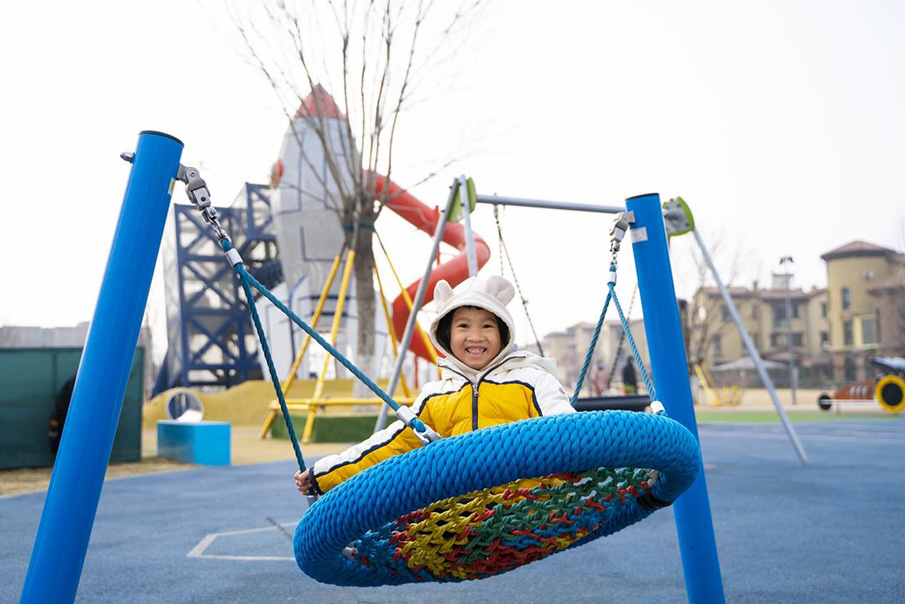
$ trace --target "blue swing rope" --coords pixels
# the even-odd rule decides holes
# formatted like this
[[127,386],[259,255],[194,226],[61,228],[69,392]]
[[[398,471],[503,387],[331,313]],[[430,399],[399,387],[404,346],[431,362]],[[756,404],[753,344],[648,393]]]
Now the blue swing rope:
[[[572,406],[574,407],[582,389],[583,382],[588,372],[602,327],[605,319],[610,301],[614,294],[612,288],[606,298],[588,349],[571,401]],[[616,269],[615,265],[610,265],[610,272],[614,275]]]
[[615,283],[610,281],[609,286],[610,292],[613,296],[613,300],[621,320],[623,328],[631,347],[635,361],[639,368],[649,396],[652,402],[658,400],[654,386],[643,364],[641,356],[631,332],[628,322],[624,314],[618,299],[615,294]]
[[610,265],[609,291],[605,300],[604,305],[591,340],[571,401],[573,407],[580,394],[583,382],[588,372],[602,327],[605,319],[610,301],[612,300],[620,317],[623,330],[627,337],[636,363],[640,371],[651,401],[657,400],[656,390],[644,366],[641,356],[631,332],[629,323],[624,314],[615,291],[615,283],[616,265]]
[[[236,267],[246,298],[266,361],[273,385],[278,398],[281,410],[297,460],[300,472],[304,472],[306,467],[300,447],[282,390],[272,357],[256,306],[254,297],[246,277],[251,277],[242,264],[237,264]],[[232,246],[224,239],[224,248],[227,252]]]

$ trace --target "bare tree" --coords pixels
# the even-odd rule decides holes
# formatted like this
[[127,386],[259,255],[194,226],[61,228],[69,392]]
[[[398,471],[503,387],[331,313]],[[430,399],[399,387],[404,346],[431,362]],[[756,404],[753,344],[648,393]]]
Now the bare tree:
[[[687,346],[688,361],[691,365],[702,362],[707,358],[707,348],[712,344],[714,335],[718,335],[725,324],[722,309],[725,302],[709,274],[709,268],[702,253],[696,248],[692,248],[692,257],[696,271],[698,287],[688,307],[688,324],[689,330]],[[737,279],[741,271],[740,250],[736,249],[729,264],[728,274],[721,274],[722,279],[731,292],[732,283]],[[721,237],[716,237],[710,247],[709,252],[712,258],[725,257]]]
[[[323,86],[332,91],[345,115],[345,131],[339,138],[329,131],[321,106],[301,116],[316,135],[325,155],[332,188],[320,183],[329,196],[328,202],[344,227],[346,247],[355,251],[354,269],[359,319],[357,361],[366,371],[373,365],[375,341],[372,321],[376,310],[373,275],[372,228],[387,200],[388,191],[377,186],[374,175],[381,172],[391,179],[400,118],[416,99],[416,90],[440,65],[451,60],[456,46],[451,39],[467,27],[482,0],[461,0],[455,3],[430,0],[302,0],[294,3],[283,0],[264,1],[260,14],[241,16],[233,10],[234,21],[249,56],[279,98],[290,125],[297,109],[309,93],[317,105],[324,97],[313,93]],[[351,149],[336,148],[351,141]]]

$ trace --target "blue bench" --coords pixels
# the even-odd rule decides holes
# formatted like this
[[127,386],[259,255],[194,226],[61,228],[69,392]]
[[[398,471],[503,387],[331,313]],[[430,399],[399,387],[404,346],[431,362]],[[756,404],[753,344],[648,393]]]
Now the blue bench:
[[157,424],[157,444],[159,456],[188,463],[216,466],[221,465],[231,465],[230,423],[214,421],[184,422],[173,420],[160,420]]

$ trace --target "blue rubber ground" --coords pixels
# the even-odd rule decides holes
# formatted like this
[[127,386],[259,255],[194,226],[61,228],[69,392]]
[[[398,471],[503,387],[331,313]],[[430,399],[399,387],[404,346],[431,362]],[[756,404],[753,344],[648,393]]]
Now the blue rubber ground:
[[[380,603],[431,602],[569,603],[686,602],[672,510],[663,510],[627,530],[500,576],[474,582],[369,588],[335,587],[312,581],[296,568],[290,536],[305,506],[292,485],[293,461],[250,466],[211,468],[113,480],[105,484],[79,588],[77,602],[182,603],[233,602]],[[734,603],[897,603],[905,601],[905,572],[902,561],[905,527],[902,510],[905,493],[905,418],[795,424],[813,465],[803,469],[780,425],[701,425],[700,434],[727,602]],[[18,601],[45,496],[45,492],[0,498],[0,603]],[[207,544],[206,535],[220,534]]]

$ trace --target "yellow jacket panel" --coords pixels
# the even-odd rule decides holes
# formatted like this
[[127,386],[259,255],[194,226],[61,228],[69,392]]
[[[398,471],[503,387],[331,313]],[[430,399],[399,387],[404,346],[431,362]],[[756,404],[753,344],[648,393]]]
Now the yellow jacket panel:
[[[443,371],[443,379],[426,384],[411,408],[418,417],[443,437],[460,435],[477,429],[534,417],[574,412],[571,403],[554,375],[556,362],[522,349],[510,353],[485,371],[466,376],[460,365],[441,360],[439,364]],[[312,473],[316,490],[323,493],[357,473],[391,456],[406,452],[421,445],[414,432],[398,421],[363,442],[339,454],[322,458],[313,466]]]

